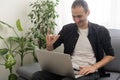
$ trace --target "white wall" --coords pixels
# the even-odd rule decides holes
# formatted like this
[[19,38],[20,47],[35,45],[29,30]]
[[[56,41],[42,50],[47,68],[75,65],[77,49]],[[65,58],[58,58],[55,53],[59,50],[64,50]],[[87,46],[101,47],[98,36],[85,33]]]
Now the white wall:
[[[18,18],[22,21],[21,22],[25,29],[26,31],[26,28],[30,27],[30,22],[29,24],[28,16],[27,16],[30,11],[29,4],[33,1],[35,0],[0,0],[0,20],[6,22],[11,25],[15,27],[16,27],[16,21]],[[5,37],[6,37],[14,33],[13,32],[13,31],[6,27],[0,27],[0,36],[1,34]]]
[[[15,23],[18,18],[20,19],[23,26],[24,26],[25,30],[29,27],[30,27],[30,22],[29,24],[28,16],[27,16],[30,11],[29,4],[34,1],[36,0],[0,0],[0,20],[3,21],[4,21],[13,26],[15,26],[16,23]],[[0,65],[0,80],[8,80],[7,75],[8,77],[9,71],[10,70],[6,70],[5,67]],[[8,28],[6,27],[0,27],[0,35],[4,36],[5,37],[9,36],[10,35],[14,33]],[[26,57],[24,61],[25,61],[24,64],[27,64],[33,62],[32,60],[33,60],[31,55],[30,55]],[[16,57],[16,58],[18,62],[14,68],[15,71],[19,65],[20,60],[19,57]],[[0,41],[0,48],[5,46],[1,40]],[[0,62],[3,62],[1,58],[0,56]],[[26,58],[29,57],[29,60]]]
[[59,13],[59,18],[57,22],[58,26],[56,26],[56,33],[57,33],[62,29],[63,25],[73,22],[72,17],[71,11],[71,7],[72,3],[74,0],[59,0],[59,5],[57,7],[58,15]]
[[[102,25],[103,25],[108,28],[111,28],[120,29],[120,21],[119,23],[120,19],[120,8],[119,10],[120,4],[119,6],[120,0],[86,0],[88,4],[90,9],[90,13],[89,18],[88,16],[89,21]],[[59,23],[61,25],[57,26],[60,27],[56,30],[60,30],[61,29],[63,25],[73,22],[71,14],[71,4],[72,4],[74,0],[58,0],[60,1],[59,12],[60,16]]]

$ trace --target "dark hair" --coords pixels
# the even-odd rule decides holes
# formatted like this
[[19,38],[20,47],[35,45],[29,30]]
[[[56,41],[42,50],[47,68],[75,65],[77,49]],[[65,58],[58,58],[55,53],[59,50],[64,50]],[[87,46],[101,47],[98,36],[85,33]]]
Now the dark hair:
[[87,2],[84,0],[75,0],[72,5],[72,9],[73,8],[81,6],[84,8],[85,12],[89,12],[87,11],[89,10]]

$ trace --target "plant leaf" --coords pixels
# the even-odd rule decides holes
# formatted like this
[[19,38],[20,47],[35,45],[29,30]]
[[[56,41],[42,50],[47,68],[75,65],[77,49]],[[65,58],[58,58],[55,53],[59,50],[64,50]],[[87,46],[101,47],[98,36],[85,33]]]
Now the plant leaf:
[[19,37],[9,37],[8,40],[11,41],[19,42]]
[[0,38],[0,39],[4,39],[1,35]]
[[2,48],[4,49],[0,49],[0,55],[4,55],[7,54],[8,50],[7,48]]
[[23,29],[21,25],[20,19],[19,18],[16,22],[17,29],[20,31],[23,31]]
[[9,75],[8,79],[11,80],[18,80],[17,77],[17,75],[12,73],[12,74]]
[[5,22],[1,21],[0,22],[1,23],[8,26],[8,27],[13,29],[13,27]]
[[12,68],[12,66],[16,64],[16,60],[15,60],[13,55],[11,54],[7,54],[6,57],[7,60],[5,64],[6,68],[10,68],[8,69]]

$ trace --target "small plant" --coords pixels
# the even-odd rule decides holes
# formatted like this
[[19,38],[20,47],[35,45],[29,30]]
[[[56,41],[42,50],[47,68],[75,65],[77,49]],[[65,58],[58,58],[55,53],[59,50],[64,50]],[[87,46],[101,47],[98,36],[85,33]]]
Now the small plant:
[[[6,48],[4,48],[0,49],[0,54],[2,57],[4,61],[4,63],[0,65],[3,65],[7,68],[5,69],[9,69],[10,73],[9,78],[9,80],[17,80],[15,73],[14,75],[13,72],[12,68],[16,63],[15,57],[18,53],[20,55],[21,59],[21,67],[23,64],[23,59],[26,54],[30,53],[34,53],[35,46],[31,43],[32,42],[28,40],[30,39],[26,39],[28,38],[26,37],[30,35],[28,34],[24,36],[24,35],[19,36],[17,32],[17,31],[15,31],[14,27],[13,27],[10,25],[2,21],[0,21],[0,23],[1,23],[7,26],[13,30],[16,35],[17,36],[11,36],[6,39],[8,40],[4,39],[1,35],[0,37],[1,41],[2,39],[6,46]],[[16,22],[16,24],[18,31],[22,32],[23,32],[23,28],[22,28],[20,20],[18,19]],[[15,43],[16,45],[16,46],[14,45]]]
[[[58,16],[57,12],[55,11],[55,7],[57,6],[59,1],[57,0],[55,0],[55,2],[51,0],[38,0],[33,3],[29,5],[31,6],[29,7],[32,7],[32,11],[30,12],[28,16],[30,17],[31,21],[31,22],[34,26],[32,27],[30,33],[32,33],[31,39],[32,37],[33,42],[38,42],[37,45],[37,47],[38,45],[40,49],[42,48],[46,48],[46,37],[45,39],[47,32],[48,31],[46,30],[51,29],[52,33],[54,32],[54,27],[58,24],[56,24],[55,20]],[[38,41],[33,41],[36,40]]]
[[13,70],[13,67],[16,63],[15,56],[13,55],[12,46],[11,44],[9,45],[4,38],[0,36],[0,39],[2,39],[6,45],[7,47],[8,48],[4,48],[0,49],[0,56],[2,56],[2,57],[5,62],[0,64],[3,65],[4,65],[6,69],[9,69],[10,73],[8,79],[9,80],[17,80],[17,76],[14,74],[12,68]]

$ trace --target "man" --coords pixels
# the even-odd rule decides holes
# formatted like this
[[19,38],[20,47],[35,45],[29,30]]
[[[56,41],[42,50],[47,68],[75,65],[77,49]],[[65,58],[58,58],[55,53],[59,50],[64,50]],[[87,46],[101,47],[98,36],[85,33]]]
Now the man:
[[[78,71],[79,71],[77,75],[82,75],[82,77],[79,77],[75,79],[70,78],[70,77],[58,75],[43,71],[38,72],[33,75],[33,80],[96,80],[100,74],[101,77],[102,76],[106,76],[104,69],[104,66],[112,60],[113,60],[114,56],[113,47],[112,49],[110,37],[108,30],[105,27],[92,23],[87,20],[88,15],[89,17],[90,12],[87,4],[86,1],[82,0],[75,0],[73,3],[71,8],[72,14],[73,19],[75,23],[68,24],[64,26],[57,36],[50,34],[50,31],[48,31],[48,33],[46,37],[47,47],[48,50],[53,50],[59,46],[63,43],[64,45],[64,53],[69,54],[71,55],[72,59],[73,68]],[[105,52],[105,56],[104,54]]]

